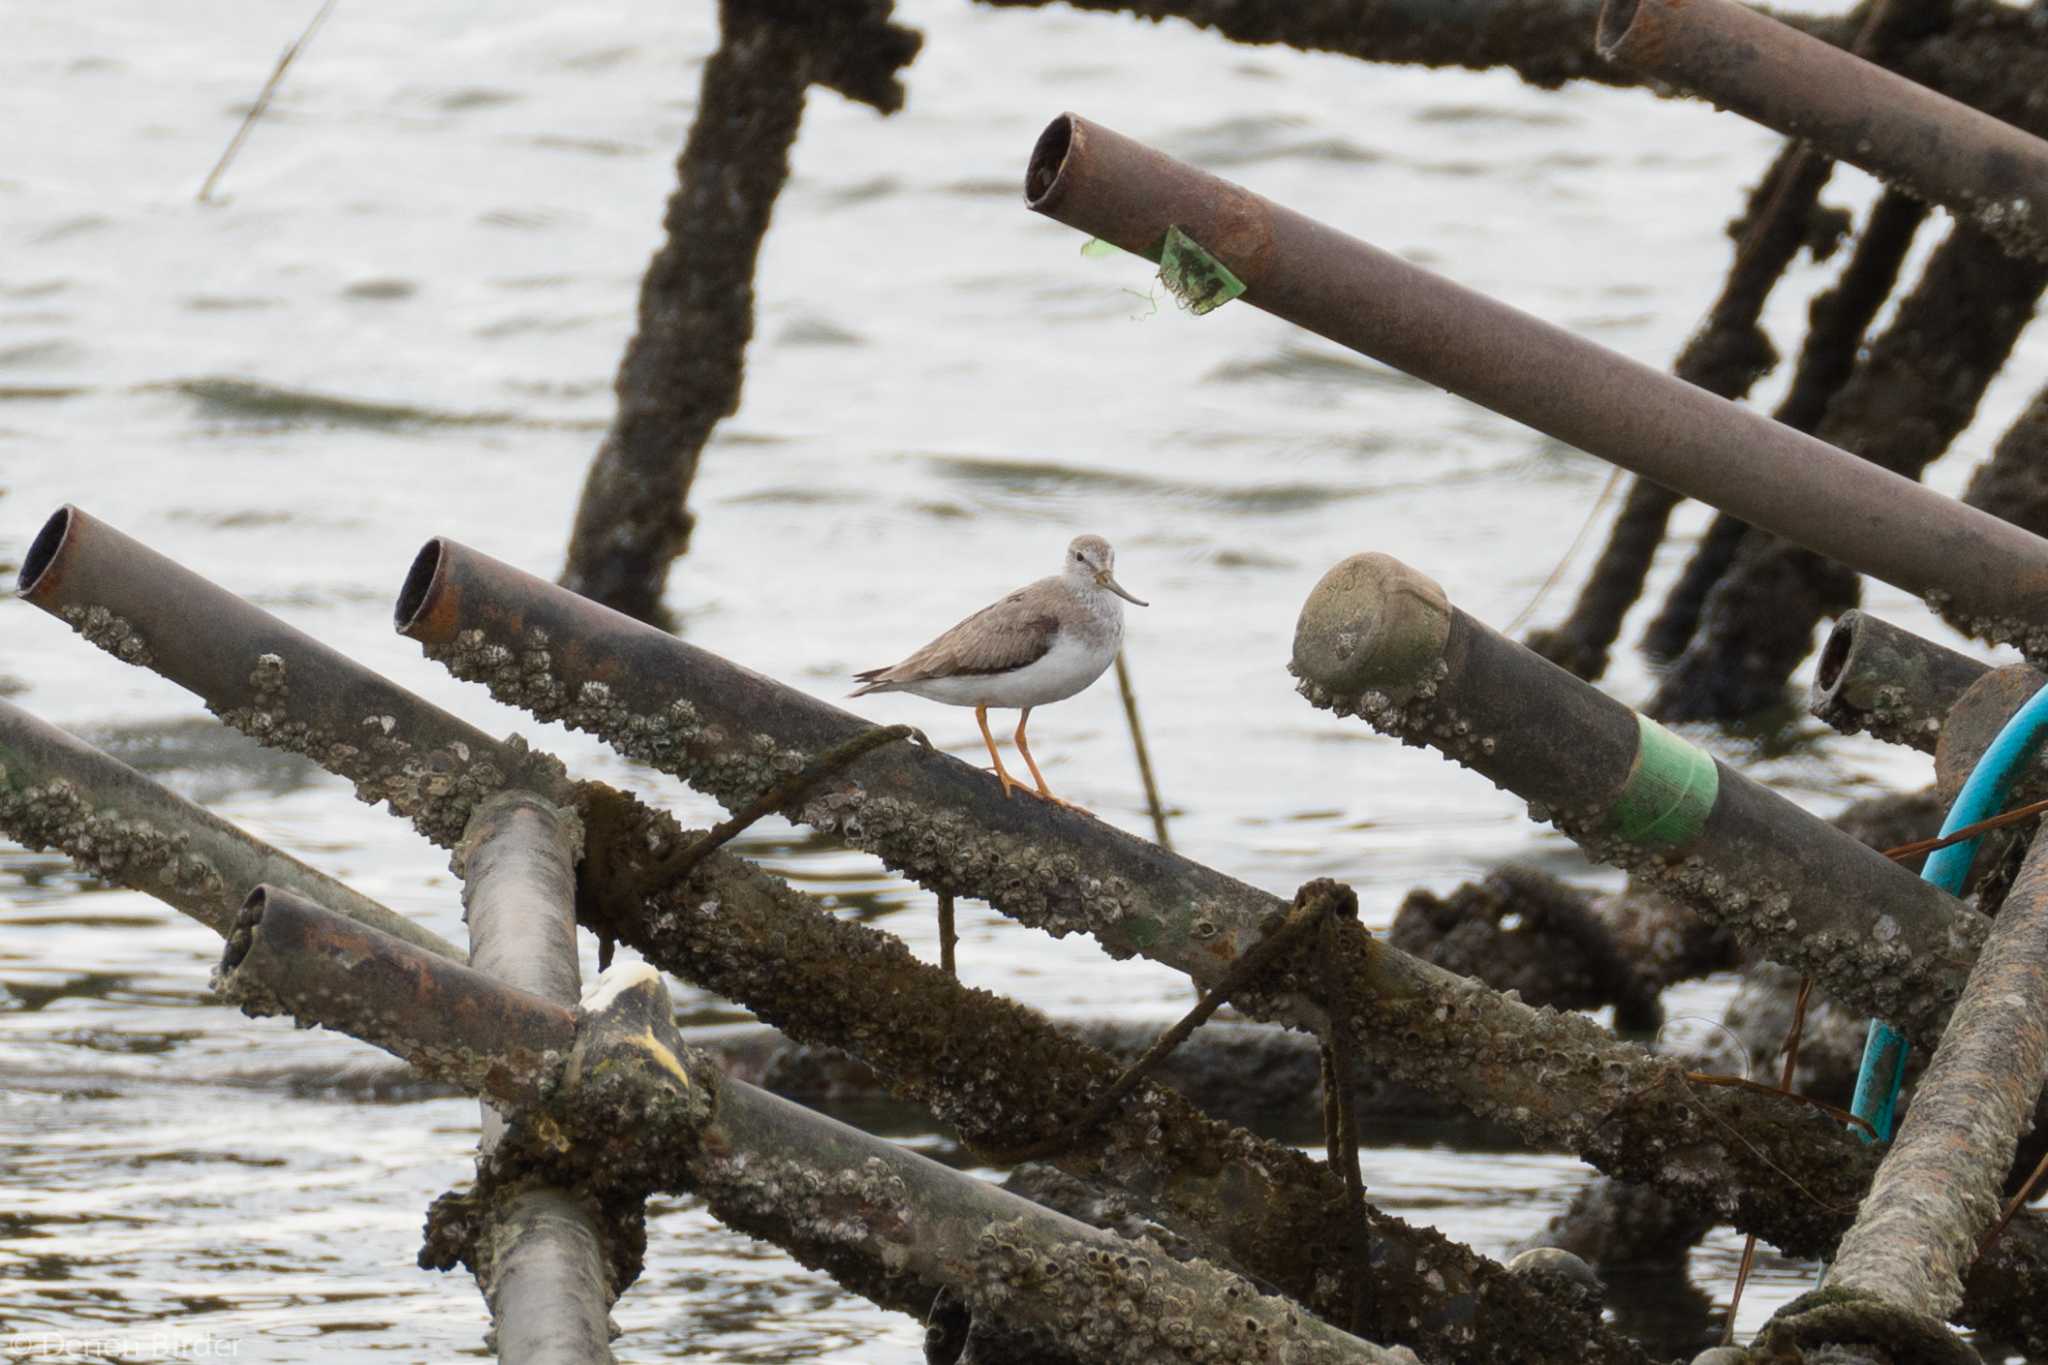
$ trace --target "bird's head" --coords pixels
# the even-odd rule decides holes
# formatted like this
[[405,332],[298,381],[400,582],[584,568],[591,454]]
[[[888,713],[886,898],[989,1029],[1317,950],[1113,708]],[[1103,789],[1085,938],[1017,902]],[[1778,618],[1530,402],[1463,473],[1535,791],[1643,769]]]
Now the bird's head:
[[1076,537],[1066,549],[1065,576],[1076,587],[1105,589],[1128,601],[1140,606],[1148,605],[1125,590],[1116,580],[1113,573],[1115,556],[1112,547],[1102,537],[1090,534]]

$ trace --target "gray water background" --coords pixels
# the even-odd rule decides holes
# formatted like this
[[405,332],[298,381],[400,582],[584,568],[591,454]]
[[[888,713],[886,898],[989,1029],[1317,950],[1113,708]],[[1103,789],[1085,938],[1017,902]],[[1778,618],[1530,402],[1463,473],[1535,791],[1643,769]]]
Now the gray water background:
[[[915,0],[900,12],[928,36],[893,119],[816,91],[763,257],[744,405],[706,451],[693,500],[702,521],[669,595],[690,640],[834,701],[852,670],[891,661],[988,599],[1048,571],[1074,532],[1109,535],[1134,593],[1127,648],[1181,851],[1280,894],[1319,874],[1351,880],[1374,926],[1416,885],[1444,891],[1510,857],[1614,885],[1483,779],[1305,706],[1283,669],[1296,608],[1318,575],[1349,552],[1384,549],[1435,575],[1459,605],[1500,626],[1523,610],[1578,534],[1608,470],[1572,451],[1239,305],[1198,320],[1176,310],[1133,258],[1084,258],[1076,234],[1022,209],[1021,166],[1046,119],[1079,110],[1648,363],[1666,365],[1714,293],[1730,255],[1721,233],[1775,139],[1707,106],[1585,86],[1543,93],[1500,73],[1428,72],[1231,44],[1179,25]],[[515,730],[699,824],[718,814],[707,799],[456,684],[389,631],[390,604],[416,547],[446,534],[546,576],[558,570],[575,496],[611,409],[610,385],[713,34],[709,4],[340,5],[208,207],[192,195],[308,4],[0,5],[0,557],[12,570],[48,512],[72,501],[497,734]],[[217,940],[141,894],[93,885],[56,856],[0,845],[0,1352],[36,1359],[425,1359],[480,1354],[485,1315],[471,1282],[413,1268],[423,1205],[470,1172],[475,1106],[348,1085],[390,1070],[352,1041],[246,1020],[204,998]],[[462,927],[446,856],[327,776],[221,744],[189,695],[88,648],[51,619],[11,599],[0,605],[0,671],[29,710],[106,743],[208,806],[455,939]],[[660,1206],[646,1275],[617,1308],[625,1359],[912,1361],[919,1325],[873,1309],[676,1200]],[[1570,1158],[1403,1147],[1366,1153],[1372,1198],[1497,1256],[1541,1226],[1589,1175]],[[1170,1020],[1188,1001],[1179,977],[962,906],[962,975],[1058,1016]],[[1695,736],[1817,812],[1926,779],[1924,759],[1797,722],[1768,741]],[[1150,832],[1113,686],[1039,713],[1035,744],[1054,786],[1127,829]],[[775,824],[741,846],[804,887],[936,956],[930,899],[873,862]],[[2027,341],[1960,446],[1977,459],[2048,370],[2040,338]],[[850,705],[976,757],[971,713],[880,696]],[[1785,347],[1830,270],[1801,263],[1767,319]],[[1741,1314],[1748,1332],[1810,1272],[1767,1257]],[[1723,1231],[1693,1255],[1696,1283],[1725,1299],[1740,1239]],[[1709,1026],[1727,980],[1676,993],[1677,1033]],[[1655,575],[1659,597],[1705,515],[1688,507]],[[1915,603],[1882,589],[1867,604],[1946,639]],[[1639,702],[1651,679],[1625,652],[1606,685]],[[689,1017],[708,1025],[740,1013],[678,984]],[[1871,184],[1843,171],[1829,199],[1864,206]],[[31,1356],[46,1332],[90,1339],[76,1352]],[[1951,456],[1933,480],[1953,492],[1969,461]]]

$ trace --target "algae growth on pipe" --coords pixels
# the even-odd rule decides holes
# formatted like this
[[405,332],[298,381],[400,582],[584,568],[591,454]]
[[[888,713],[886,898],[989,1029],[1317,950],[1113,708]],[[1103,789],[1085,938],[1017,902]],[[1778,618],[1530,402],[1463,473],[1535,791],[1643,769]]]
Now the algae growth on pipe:
[[1434,580],[1386,555],[1361,553],[1332,568],[1310,593],[1298,620],[1291,662],[1303,695],[1315,705],[1359,718],[1408,744],[1430,746],[1529,801],[1531,818],[1553,823],[1597,860],[1627,868],[1702,910],[1759,952],[1813,975],[1836,997],[1898,1022],[1907,1035],[1930,1044],[1937,1039],[1987,927],[1981,917],[1855,840],[1452,606]]

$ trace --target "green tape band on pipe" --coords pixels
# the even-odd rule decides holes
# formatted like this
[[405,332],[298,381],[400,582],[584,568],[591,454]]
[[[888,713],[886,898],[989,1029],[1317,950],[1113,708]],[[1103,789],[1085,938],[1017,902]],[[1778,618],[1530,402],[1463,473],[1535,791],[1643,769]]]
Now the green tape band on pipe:
[[1161,253],[1159,278],[1173,296],[1192,313],[1199,316],[1211,311],[1243,293],[1246,287],[1238,278],[1177,226],[1169,226]]
[[1712,757],[1638,712],[1639,736],[1638,752],[1622,790],[1609,809],[1609,825],[1624,838],[1638,844],[1673,847],[1688,843],[1699,833],[1714,806],[1718,791],[1718,768]]

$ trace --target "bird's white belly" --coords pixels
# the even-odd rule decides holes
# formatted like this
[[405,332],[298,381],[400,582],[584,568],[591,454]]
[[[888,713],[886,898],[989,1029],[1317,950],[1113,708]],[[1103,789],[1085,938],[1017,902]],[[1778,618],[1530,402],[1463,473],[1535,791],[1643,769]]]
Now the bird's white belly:
[[1048,704],[1074,696],[1094,682],[1113,661],[1121,633],[1105,633],[1099,643],[1091,646],[1070,633],[1063,633],[1047,653],[1023,668],[1006,673],[929,679],[903,685],[903,690],[922,697],[952,705],[1018,708]]

